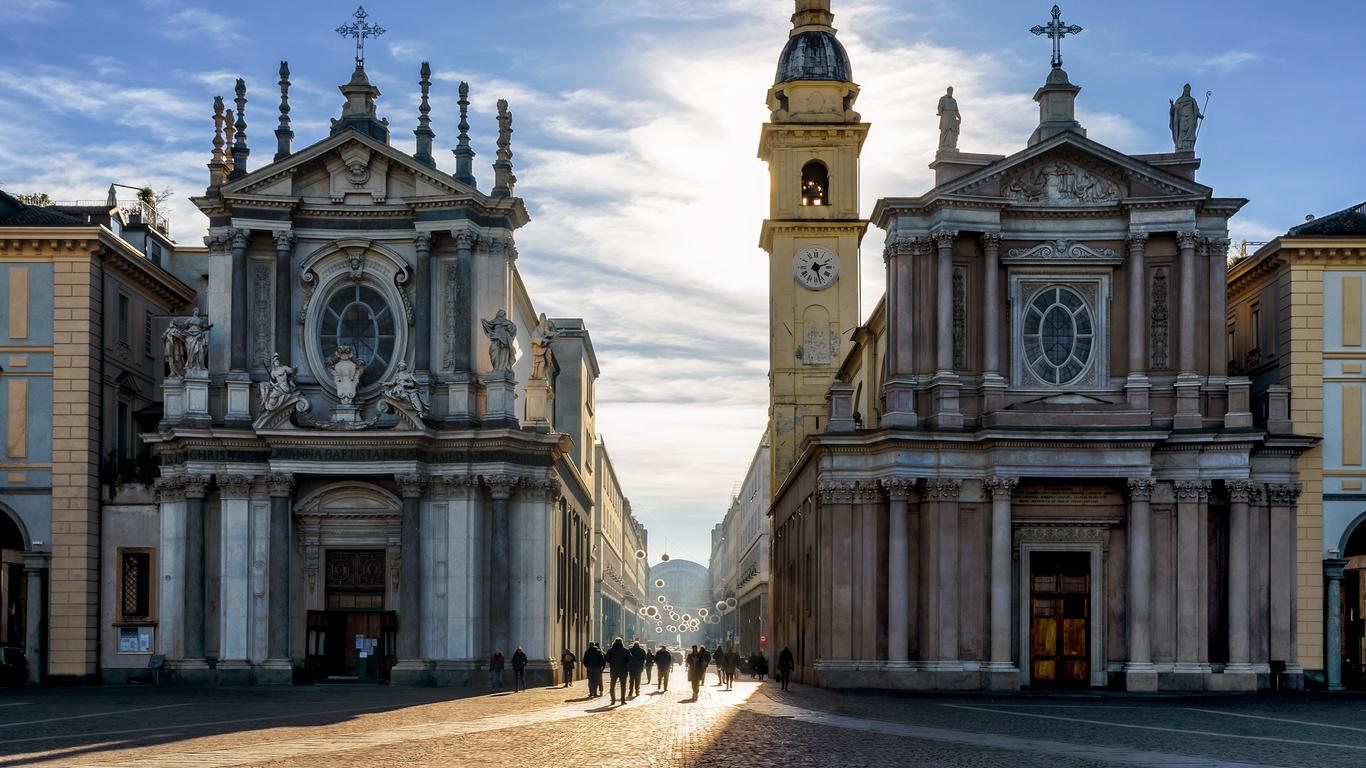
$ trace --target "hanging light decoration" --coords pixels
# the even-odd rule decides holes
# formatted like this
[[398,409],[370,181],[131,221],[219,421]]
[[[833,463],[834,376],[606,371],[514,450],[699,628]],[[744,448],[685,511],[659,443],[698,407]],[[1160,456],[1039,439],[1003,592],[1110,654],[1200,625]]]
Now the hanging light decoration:
[[670,560],[670,556],[666,553],[661,554],[661,562],[667,562]]
[[662,588],[665,586],[665,582],[662,578],[656,580],[655,583],[656,588]]

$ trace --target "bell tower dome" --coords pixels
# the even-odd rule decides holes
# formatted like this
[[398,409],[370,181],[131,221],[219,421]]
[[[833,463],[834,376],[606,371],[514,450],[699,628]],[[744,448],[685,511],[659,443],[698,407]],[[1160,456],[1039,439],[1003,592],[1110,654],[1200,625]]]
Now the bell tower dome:
[[778,61],[775,83],[766,96],[771,120],[763,126],[759,154],[770,170],[770,213],[762,227],[761,244],[770,260],[770,432],[773,488],[778,488],[792,467],[808,434],[825,430],[826,396],[861,317],[859,306],[859,245],[868,223],[859,216],[859,155],[869,127],[853,109],[858,94],[848,54],[837,38],[829,0],[796,0],[792,31]]

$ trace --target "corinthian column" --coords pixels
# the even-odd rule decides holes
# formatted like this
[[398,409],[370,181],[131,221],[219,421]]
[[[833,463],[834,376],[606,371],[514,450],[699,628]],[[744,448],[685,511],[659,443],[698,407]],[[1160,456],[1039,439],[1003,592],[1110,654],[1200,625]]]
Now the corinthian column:
[[[991,477],[984,485],[992,500],[990,571],[990,659],[987,670],[997,673],[1014,673],[1019,672],[1011,658],[1011,595],[1012,591],[1011,556],[1011,499],[1018,482],[1016,477]],[[1012,678],[1001,687],[1018,688],[1018,677]]]
[[882,480],[889,498],[887,622],[888,632],[888,661],[905,665],[909,658],[909,635],[908,606],[910,587],[908,564],[909,540],[907,529],[907,502],[915,483],[914,479],[893,478]]
[[1225,482],[1230,504],[1229,516],[1228,603],[1229,627],[1229,663],[1225,669],[1226,673],[1252,673],[1250,638],[1251,625],[1250,576],[1250,535],[1249,502],[1252,484],[1244,479]]
[[1226,376],[1228,357],[1226,328],[1227,316],[1227,258],[1229,243],[1227,239],[1213,237],[1205,240],[1205,247],[1208,255],[1210,284],[1209,333],[1210,344],[1209,361],[1209,371],[1211,375]]
[[1146,295],[1145,245],[1148,238],[1148,233],[1134,232],[1127,239],[1128,259],[1126,267],[1128,274],[1128,373],[1126,390],[1129,407],[1136,410],[1147,410],[1149,385],[1147,374],[1147,340],[1149,328]]
[[421,657],[421,583],[422,571],[420,529],[420,503],[426,483],[424,475],[406,474],[395,477],[402,496],[402,512],[400,536],[399,609],[399,628],[397,642],[398,657],[402,661],[418,661]]
[[983,253],[983,303],[984,349],[983,364],[984,374],[988,376],[1000,376],[1000,306],[1001,302],[999,264],[999,250],[1002,237],[999,233],[982,233],[981,238]]
[[489,612],[490,620],[489,641],[492,647],[486,650],[486,656],[494,648],[506,651],[510,644],[511,586],[510,498],[517,483],[517,478],[510,476],[492,476],[485,478],[493,504],[491,519],[491,528],[489,562]]
[[[270,499],[270,529],[269,538],[267,667],[292,674],[289,628],[290,617],[291,503],[294,485],[294,475],[276,473],[267,477]],[[277,682],[286,684],[292,682],[292,675]]]
[[1198,232],[1192,231],[1178,232],[1177,239],[1179,248],[1180,288],[1181,309],[1179,316],[1180,345],[1179,358],[1179,374],[1196,374],[1197,315],[1201,304],[1197,304],[1195,250],[1199,241]]
[[206,600],[205,563],[205,500],[209,479],[207,475],[188,475],[183,478],[183,489],[186,501],[184,563],[183,626],[183,659],[199,666],[205,665],[205,604]]
[[249,240],[250,230],[242,229],[230,229],[227,233],[230,237],[232,275],[230,348],[230,370],[235,371],[246,371],[248,367],[248,342],[249,310],[247,293],[248,273],[246,266],[246,252]]
[[431,232],[418,232],[413,239],[416,255],[416,274],[414,318],[414,371],[418,374],[424,374],[430,370],[431,320],[432,295],[435,289],[432,274],[430,256],[433,236]]
[[953,374],[952,302],[952,270],[953,245],[959,233],[955,230],[937,231],[933,236],[937,249],[936,286],[936,375]]
[[274,239],[276,247],[275,297],[274,340],[273,351],[280,356],[282,363],[291,364],[291,345],[290,333],[292,313],[291,308],[292,289],[291,273],[291,261],[295,240],[294,232],[287,230],[274,232]]
[[1126,689],[1148,691],[1157,689],[1157,677],[1151,655],[1151,522],[1150,501],[1155,482],[1149,478],[1130,479],[1127,484],[1129,504],[1128,514],[1127,633],[1128,659],[1125,665]]

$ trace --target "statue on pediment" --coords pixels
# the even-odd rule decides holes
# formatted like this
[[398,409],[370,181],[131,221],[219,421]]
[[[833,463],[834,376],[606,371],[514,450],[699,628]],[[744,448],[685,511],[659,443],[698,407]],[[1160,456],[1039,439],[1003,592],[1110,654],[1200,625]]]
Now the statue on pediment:
[[428,411],[429,405],[423,396],[420,386],[404,361],[400,361],[393,379],[383,386],[382,393],[385,397],[405,403],[420,416],[425,416]]
[[532,368],[530,379],[535,380],[548,379],[549,371],[553,365],[553,356],[550,345],[559,334],[557,329],[547,318],[545,314],[541,312],[537,325],[532,334],[531,350]]
[[1191,84],[1184,84],[1182,95],[1177,99],[1169,102],[1169,124],[1176,152],[1194,151],[1200,123],[1204,116],[1197,101],[1191,94]]
[[940,119],[939,126],[939,140],[938,149],[943,150],[956,150],[958,142],[961,122],[961,118],[956,100],[953,96],[953,87],[949,86],[945,95],[941,97],[938,103],[937,113]]
[[342,404],[350,405],[354,403],[359,383],[366,366],[365,362],[354,358],[354,350],[349,346],[338,346],[334,354],[334,358],[326,363],[326,369],[333,377],[338,397]]
[[295,378],[297,374],[297,368],[286,365],[281,362],[278,353],[273,353],[268,368],[269,381],[259,382],[258,389],[261,411],[272,411],[282,406],[297,394],[298,390]]
[[164,353],[170,376],[179,377],[197,374],[206,377],[208,368],[207,353],[209,330],[213,327],[201,313],[196,306],[189,317],[172,318],[166,330],[162,336]]
[[489,354],[491,366],[494,371],[511,371],[518,355],[517,342],[517,327],[507,316],[505,310],[499,309],[492,320],[481,320],[482,326],[490,341]]

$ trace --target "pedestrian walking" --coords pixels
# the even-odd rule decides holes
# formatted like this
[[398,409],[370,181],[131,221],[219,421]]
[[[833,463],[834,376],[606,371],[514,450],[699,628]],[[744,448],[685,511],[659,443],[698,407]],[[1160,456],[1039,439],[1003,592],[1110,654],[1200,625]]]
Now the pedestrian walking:
[[712,659],[715,665],[718,686],[723,685],[723,671],[722,667],[725,652],[719,642],[712,656]]
[[758,662],[759,678],[761,681],[766,680],[769,669],[769,662],[762,650],[758,654]]
[[489,663],[489,685],[491,689],[501,691],[503,687],[502,678],[502,674],[504,667],[504,657],[500,650],[495,649]]
[[582,658],[587,674],[589,694],[589,698],[601,697],[603,669],[606,665],[605,656],[596,642],[592,642]]
[[785,691],[789,690],[789,680],[791,673],[795,666],[793,655],[789,647],[785,647],[781,652],[778,661],[778,672],[781,683],[781,690]]
[[733,650],[726,653],[723,662],[724,674],[726,690],[732,690],[735,675],[739,665],[739,653]]
[[511,659],[511,663],[514,674],[514,689],[516,693],[525,690],[525,670],[528,660],[523,648],[519,644]]
[[706,649],[693,645],[691,651],[685,659],[686,670],[692,690],[694,702],[699,698],[700,686],[705,677],[708,660]]
[[644,670],[644,681],[646,685],[651,684],[652,671],[655,664],[655,655],[646,647],[646,656]]
[[637,639],[629,649],[630,659],[628,666],[629,686],[629,694],[633,699],[639,695],[641,677],[648,655]]
[[577,661],[577,657],[566,647],[563,652],[560,660],[564,674],[564,687],[567,688],[571,685],[573,678],[574,665]]
[[668,683],[673,662],[672,656],[665,644],[661,644],[654,655],[654,662],[657,670],[656,679],[656,689],[667,692],[668,688]]
[[621,686],[621,702],[625,704],[627,691],[627,677],[631,659],[631,655],[624,645],[622,638],[617,637],[605,655],[610,674],[609,687],[609,694],[612,705],[618,700],[616,695],[618,682]]

